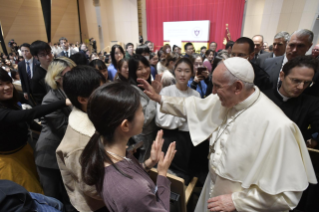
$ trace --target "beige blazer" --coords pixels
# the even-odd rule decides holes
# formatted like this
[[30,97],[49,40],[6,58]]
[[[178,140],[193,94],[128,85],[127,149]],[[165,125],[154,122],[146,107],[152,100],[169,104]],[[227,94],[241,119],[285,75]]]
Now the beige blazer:
[[72,204],[77,210],[82,211],[94,211],[99,209],[105,206],[104,202],[98,193],[95,186],[90,186],[86,184],[82,181],[81,172],[81,166],[79,162],[79,159],[85,147],[94,133],[95,129],[92,123],[88,118],[87,114],[74,107],[69,117],[69,123],[64,137],[62,141],[56,151],[57,160],[58,164],[64,183],[66,189]]

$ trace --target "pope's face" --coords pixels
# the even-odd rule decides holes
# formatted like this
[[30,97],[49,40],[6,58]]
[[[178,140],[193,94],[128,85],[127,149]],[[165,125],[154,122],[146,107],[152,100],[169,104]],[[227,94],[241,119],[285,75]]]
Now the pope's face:
[[225,73],[227,70],[224,64],[220,63],[216,68],[213,73],[212,81],[213,85],[213,89],[212,92],[213,94],[217,94],[221,102],[222,106],[227,107],[225,108],[230,108],[236,105],[238,101],[237,100],[237,96],[235,92],[236,88],[237,87],[233,84],[235,83],[231,84],[230,83],[226,76],[225,78]]

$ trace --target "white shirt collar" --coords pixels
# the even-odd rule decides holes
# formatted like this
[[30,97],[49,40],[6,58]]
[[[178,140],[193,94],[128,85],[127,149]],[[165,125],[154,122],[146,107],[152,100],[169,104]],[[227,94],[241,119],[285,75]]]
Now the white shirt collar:
[[281,97],[282,97],[284,102],[288,101],[290,98],[285,96],[284,95],[280,93],[279,89],[277,87],[277,91]]
[[25,59],[26,64],[28,61],[30,65],[32,62],[33,64],[33,58],[32,56],[29,60]]

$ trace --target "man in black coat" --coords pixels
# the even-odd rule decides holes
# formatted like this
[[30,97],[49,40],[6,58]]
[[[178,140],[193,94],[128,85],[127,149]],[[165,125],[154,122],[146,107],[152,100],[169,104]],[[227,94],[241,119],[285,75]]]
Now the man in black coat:
[[256,35],[252,38],[254,45],[254,55],[252,59],[251,58],[250,62],[257,64],[257,60],[262,54],[267,53],[267,52],[263,50],[264,43],[263,36],[261,35]]
[[35,106],[36,105],[31,92],[31,82],[34,75],[36,65],[40,64],[39,63],[34,57],[33,59],[30,49],[30,44],[26,43],[25,43],[20,46],[21,48],[21,52],[24,59],[24,60],[18,63],[18,70],[20,77],[24,98],[33,106]]
[[[318,62],[310,56],[301,56],[290,60],[284,65],[280,74],[281,85],[280,85],[279,89],[275,88],[264,92],[292,121],[296,123],[303,135],[308,147],[318,149],[318,136],[313,136],[319,132],[319,97],[316,97],[303,93],[312,83],[313,78],[318,67]],[[298,206],[297,209],[303,211],[319,211],[318,197],[319,195],[319,189],[318,185],[310,185],[304,193]],[[318,166],[314,166],[316,173],[319,173]]]
[[[230,57],[241,57],[251,61],[255,54],[254,49],[254,45],[253,41],[249,38],[245,37],[240,37],[242,38],[237,39],[232,48]],[[267,90],[271,88],[271,84],[269,80],[269,75],[262,69],[257,65],[251,62],[251,64],[253,67],[255,75],[254,84],[259,87],[260,90],[263,91]]]
[[36,105],[41,105],[43,99],[46,94],[48,89],[44,79],[46,75],[49,65],[52,61],[53,60],[53,56],[51,52],[51,48],[48,44],[48,43],[41,41],[37,41],[33,42],[30,47],[31,52],[32,56],[36,58],[40,63],[35,66],[35,71],[34,69],[32,80],[31,78],[30,88],[33,98],[34,101]]
[[[286,53],[282,56],[273,58],[269,58],[265,60],[261,67],[263,69],[269,74],[271,83],[273,88],[277,88],[280,83],[279,73],[281,72],[283,66],[289,61],[294,58],[298,56],[304,56],[309,49],[312,45],[314,35],[312,31],[306,29],[302,29],[293,33],[286,47]],[[316,72],[314,79],[313,79],[315,83],[307,88],[304,92],[313,95],[319,95],[319,76]]]

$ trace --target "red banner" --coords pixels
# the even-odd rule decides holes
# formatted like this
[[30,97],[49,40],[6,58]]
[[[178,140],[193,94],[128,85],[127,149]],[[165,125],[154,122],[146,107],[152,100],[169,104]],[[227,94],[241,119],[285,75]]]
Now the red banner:
[[154,42],[155,48],[158,49],[163,45],[163,22],[178,21],[210,20],[210,42],[214,41],[218,43],[217,49],[224,49],[223,41],[225,37],[225,27],[227,23],[233,42],[241,36],[241,32],[245,0],[146,0],[147,26],[147,32],[148,40]]

